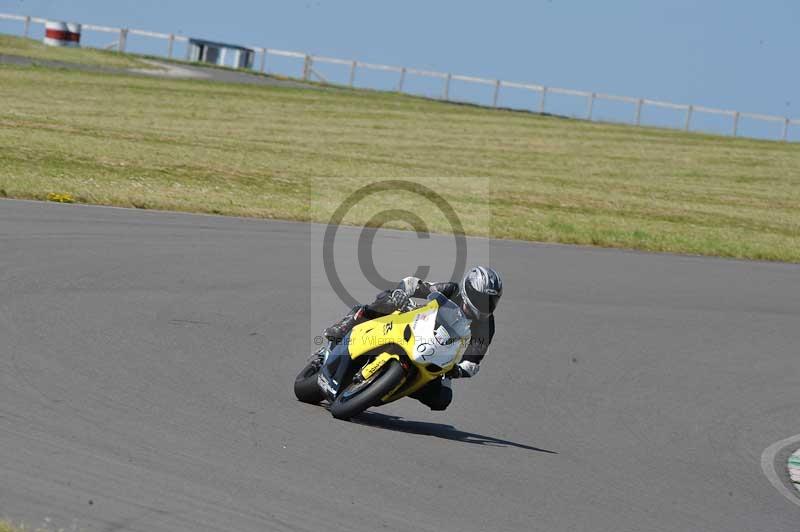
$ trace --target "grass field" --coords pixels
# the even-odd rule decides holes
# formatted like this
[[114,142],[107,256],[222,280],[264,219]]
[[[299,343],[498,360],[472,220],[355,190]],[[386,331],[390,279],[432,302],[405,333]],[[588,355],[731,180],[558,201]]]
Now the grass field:
[[9,521],[0,519],[0,532],[79,532],[76,524],[67,529],[63,528],[55,528],[52,524],[49,519],[45,519],[41,526],[17,525]]
[[118,68],[152,68],[152,66],[139,60],[135,57],[110,51],[90,49],[82,49],[47,46],[38,41],[0,34],[0,54],[20,56],[38,60],[55,61],[103,67]]
[[[394,94],[334,89],[322,91],[174,80],[0,65],[0,195],[21,198],[58,198],[90,203],[297,220],[328,221],[324,215],[308,206],[322,191],[309,185],[314,177],[328,178],[327,199],[335,204],[350,188],[371,178],[423,178],[457,209],[469,233],[495,237],[800,262],[800,145],[720,137],[569,120],[526,113],[447,104]],[[0,53],[11,53],[7,38],[0,41]],[[357,210],[346,223],[364,223]],[[483,216],[469,213],[490,211],[491,223]],[[68,51],[92,57],[97,52]],[[433,230],[446,230],[445,225],[433,223]]]
[[4,520],[0,520],[0,532],[25,532],[27,531],[23,528],[18,527],[9,522]]

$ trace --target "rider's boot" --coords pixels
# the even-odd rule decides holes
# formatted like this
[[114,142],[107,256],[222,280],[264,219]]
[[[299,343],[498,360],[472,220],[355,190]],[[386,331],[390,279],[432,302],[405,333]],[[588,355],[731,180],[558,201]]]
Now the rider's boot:
[[325,329],[322,335],[330,341],[335,342],[340,342],[352,328],[363,319],[365,311],[364,306],[356,306],[338,322]]

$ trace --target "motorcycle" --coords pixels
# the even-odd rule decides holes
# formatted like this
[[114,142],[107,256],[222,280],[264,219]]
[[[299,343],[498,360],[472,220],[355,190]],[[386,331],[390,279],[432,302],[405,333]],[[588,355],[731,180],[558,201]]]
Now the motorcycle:
[[330,403],[330,411],[334,418],[347,420],[374,406],[385,405],[415,392],[432,381],[440,378],[460,362],[470,339],[470,321],[465,317],[460,308],[441,293],[432,292],[423,306],[413,305],[406,309],[356,325],[341,341],[330,342],[313,355],[306,367],[298,374],[294,384],[295,395],[302,402],[317,404],[326,401]]

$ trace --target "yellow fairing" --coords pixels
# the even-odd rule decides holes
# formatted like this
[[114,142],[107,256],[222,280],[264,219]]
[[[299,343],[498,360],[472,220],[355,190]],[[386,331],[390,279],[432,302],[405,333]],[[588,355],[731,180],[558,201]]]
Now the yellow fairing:
[[348,350],[352,360],[379,347],[394,344],[401,346],[409,355],[414,346],[413,333],[408,342],[403,338],[406,327],[412,325],[414,317],[423,309],[418,309],[404,314],[395,313],[357,325],[352,329]]
[[391,359],[399,360],[399,356],[392,354],[387,353],[383,352],[373,361],[368,363],[361,369],[361,373],[364,379],[368,379],[381,367],[387,362]]
[[[459,357],[446,366],[435,372],[429,371],[425,365],[419,364],[414,361],[413,352],[415,348],[415,340],[412,327],[416,316],[437,309],[440,305],[433,299],[423,307],[404,313],[395,313],[357,325],[352,329],[348,349],[350,356],[354,360],[365,354],[375,354],[376,349],[382,346],[394,345],[400,347],[406,354],[405,360],[416,367],[418,371],[413,382],[410,386],[404,387],[405,381],[397,388],[404,388],[398,393],[394,390],[382,398],[383,402],[387,403],[408,395],[416,391],[429,382],[438,378],[451,369],[459,362]],[[395,348],[394,352],[386,351],[380,352],[376,358],[364,366],[361,371],[364,378],[369,378],[391,359],[400,360]]]

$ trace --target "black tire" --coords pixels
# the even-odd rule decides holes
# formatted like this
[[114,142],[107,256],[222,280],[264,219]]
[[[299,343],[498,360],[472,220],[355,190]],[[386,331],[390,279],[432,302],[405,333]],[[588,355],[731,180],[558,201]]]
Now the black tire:
[[353,395],[347,396],[346,392],[349,388],[340,393],[331,405],[330,412],[337,419],[347,420],[354,416],[359,414],[371,407],[380,404],[381,398],[398,386],[405,375],[405,371],[398,361],[393,359],[389,361],[370,385]]
[[320,389],[317,383],[317,379],[321,365],[317,360],[312,359],[297,376],[294,385],[294,391],[297,399],[303,402],[311,404],[318,404],[325,399],[325,395]]

